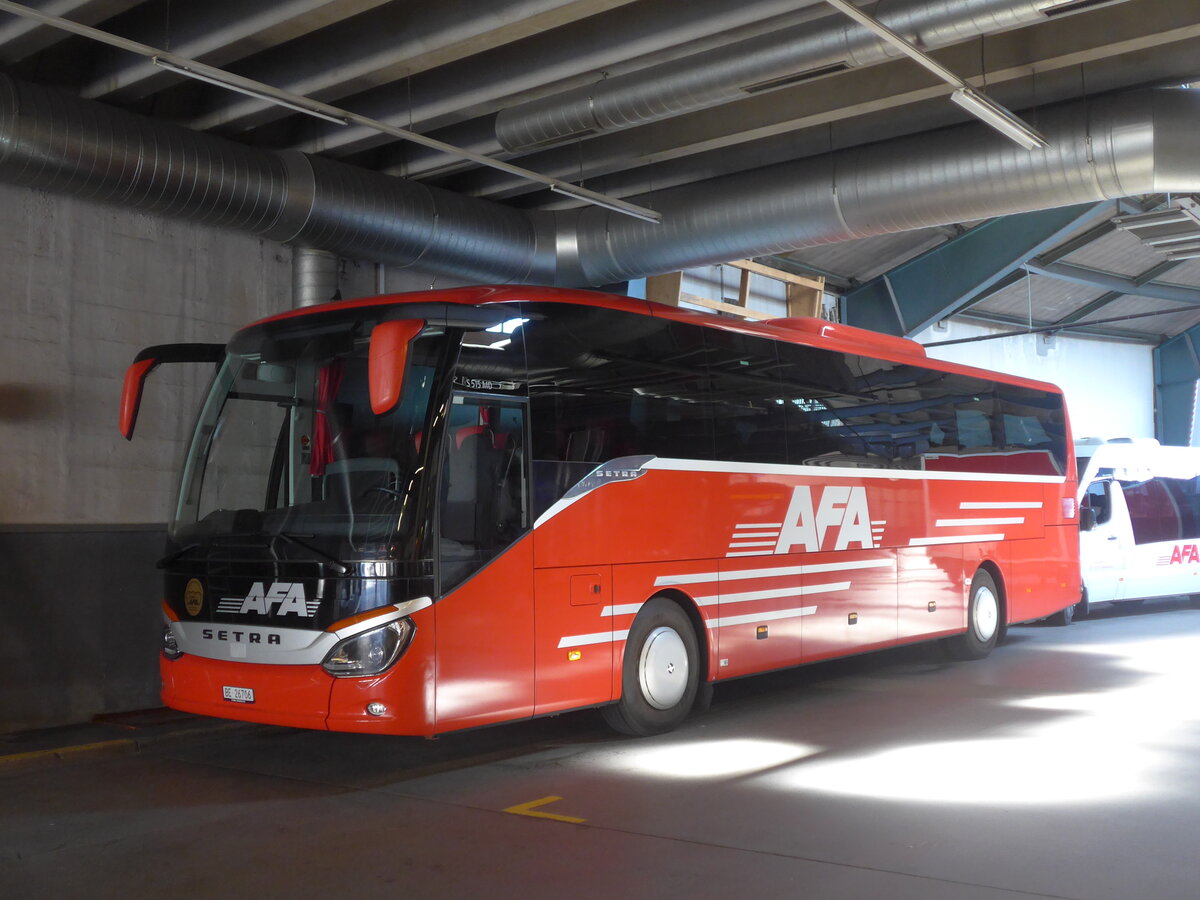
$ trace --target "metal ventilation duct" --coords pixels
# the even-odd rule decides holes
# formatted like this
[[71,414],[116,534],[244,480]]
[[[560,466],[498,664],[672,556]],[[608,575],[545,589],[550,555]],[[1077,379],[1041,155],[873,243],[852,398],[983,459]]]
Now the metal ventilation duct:
[[[512,152],[541,148],[573,138],[629,128],[730,102],[749,94],[777,88],[849,68],[875,64],[900,55],[898,50],[843,15],[833,14],[818,21],[801,24],[503,110],[496,117],[495,134],[500,148]],[[878,21],[927,50],[1044,20],[1047,12],[1069,0],[895,0],[877,5]]]
[[274,153],[155,121],[0,75],[0,180],[70,194],[140,210],[247,232],[282,242],[335,252],[344,256],[450,272],[479,281],[552,281],[553,259],[541,258],[542,268],[535,271],[535,226],[529,214],[497,204],[485,204],[447,191],[294,152]]
[[1025,152],[975,123],[696,183],[639,198],[665,213],[657,227],[594,208],[553,213],[520,210],[302,154],[256,150],[0,76],[0,180],[75,195],[250,233],[292,244],[479,281],[601,285],[665,271],[858,237],[1137,194],[1200,191],[1200,90],[1144,91],[1047,108],[1030,117],[1052,142],[1049,150]]
[[559,246],[568,245],[567,232],[573,228],[577,237],[574,270],[566,271],[561,253],[558,277],[563,283],[602,284],[708,263],[781,252],[824,243],[1048,208],[1156,192],[1188,192],[1200,189],[1200,91],[1165,89],[1132,92],[1065,104],[1026,114],[1050,141],[1047,150],[1024,151],[978,124],[962,125],[723,177],[646,195],[638,199],[663,213],[663,224],[651,228],[595,209],[560,213]]

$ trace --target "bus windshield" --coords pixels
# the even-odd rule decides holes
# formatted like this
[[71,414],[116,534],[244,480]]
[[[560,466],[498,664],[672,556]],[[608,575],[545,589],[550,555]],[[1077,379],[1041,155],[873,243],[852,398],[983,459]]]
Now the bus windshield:
[[391,545],[404,534],[410,560],[421,555],[413,525],[420,483],[422,439],[427,425],[433,386],[446,339],[438,330],[427,330],[413,342],[401,400],[387,415],[375,415],[370,406],[367,356],[371,323],[360,316],[327,319],[299,328],[269,323],[236,335],[201,412],[188,453],[170,534],[176,545],[202,545],[224,537],[283,537],[336,559]]

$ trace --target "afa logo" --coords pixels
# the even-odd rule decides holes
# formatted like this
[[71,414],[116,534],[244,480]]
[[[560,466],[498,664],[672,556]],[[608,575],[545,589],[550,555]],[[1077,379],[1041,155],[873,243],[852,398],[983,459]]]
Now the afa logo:
[[307,600],[303,584],[299,583],[279,582],[272,583],[269,588],[265,588],[263,582],[255,582],[245,598],[224,598],[219,602],[217,612],[229,614],[242,614],[253,613],[261,615],[267,615],[273,612],[277,617],[292,614],[302,617],[312,617],[320,607],[320,598]]
[[808,552],[827,550],[844,550],[853,545],[866,549],[874,549],[870,516],[865,487],[829,486],[822,489],[816,504],[810,486],[798,486],[794,489],[774,553],[790,553],[796,546]]
[[1170,560],[1170,564],[1193,564],[1200,563],[1200,550],[1196,544],[1189,545],[1178,545],[1173,548]]

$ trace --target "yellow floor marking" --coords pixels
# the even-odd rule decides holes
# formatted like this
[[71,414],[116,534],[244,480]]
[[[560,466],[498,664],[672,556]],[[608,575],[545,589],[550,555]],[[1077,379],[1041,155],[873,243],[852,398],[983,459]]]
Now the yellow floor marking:
[[112,749],[126,750],[132,753],[137,749],[135,742],[127,739],[112,740],[73,746],[50,748],[40,750],[0,755],[0,767],[9,764],[17,765],[24,762],[52,758],[64,759],[68,756]]
[[535,808],[562,800],[564,798],[557,796],[548,796],[543,798],[525,803],[512,806],[503,811],[507,813],[577,824],[584,823],[586,819],[539,811]]

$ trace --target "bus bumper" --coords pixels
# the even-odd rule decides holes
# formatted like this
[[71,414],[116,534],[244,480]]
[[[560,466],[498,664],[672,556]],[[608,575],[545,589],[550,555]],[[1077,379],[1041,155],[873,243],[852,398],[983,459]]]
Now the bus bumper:
[[160,656],[163,702],[168,707],[196,714],[243,721],[300,728],[395,735],[431,735],[433,731],[432,678],[426,683],[424,668],[418,660],[401,659],[393,668],[379,676],[358,678],[335,678],[316,665],[268,665],[217,660],[185,655],[173,661]]

